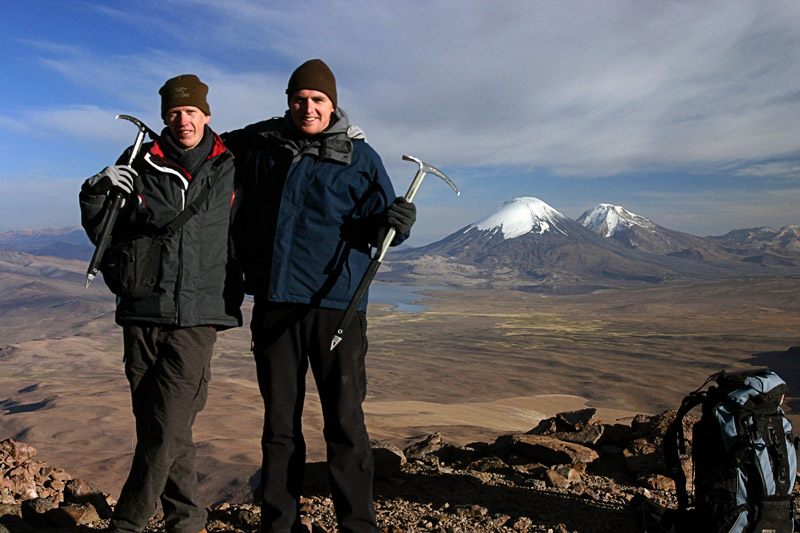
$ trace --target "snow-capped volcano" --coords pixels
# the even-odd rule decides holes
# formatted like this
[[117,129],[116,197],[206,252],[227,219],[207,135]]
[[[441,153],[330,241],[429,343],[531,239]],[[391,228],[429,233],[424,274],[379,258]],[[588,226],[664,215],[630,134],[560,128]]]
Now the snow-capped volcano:
[[636,226],[652,230],[657,227],[651,220],[628,211],[624,207],[601,203],[591,210],[585,212],[576,220],[585,227],[604,237],[611,237],[619,231]]
[[[536,292],[576,293],[635,282],[657,283],[677,279],[715,279],[721,277],[793,273],[800,272],[800,256],[781,241],[778,251],[756,247],[749,242],[757,232],[760,241],[765,240],[769,232],[750,230],[736,239],[749,241],[742,244],[735,242],[732,234],[718,238],[703,238],[665,228],[620,206],[601,204],[583,214],[577,221],[566,217],[541,200],[533,197],[518,197],[506,202],[488,215],[436,242],[425,246],[392,252],[392,271],[383,273],[383,280],[407,284],[422,279],[444,285],[505,288]],[[789,241],[800,234],[800,228],[789,227],[779,233]]]
[[619,243],[628,248],[635,249],[660,255],[679,254],[685,257],[709,258],[715,254],[708,248],[709,243],[701,238],[665,228],[642,216],[632,213],[623,207],[605,203],[601,203],[592,209],[583,213],[576,221],[587,229],[602,237]]
[[504,239],[509,240],[530,233],[543,234],[548,231],[556,231],[565,235],[564,222],[569,219],[544,202],[534,197],[518,197],[508,201],[484,218],[466,228],[464,234],[473,228],[483,231],[502,232]]

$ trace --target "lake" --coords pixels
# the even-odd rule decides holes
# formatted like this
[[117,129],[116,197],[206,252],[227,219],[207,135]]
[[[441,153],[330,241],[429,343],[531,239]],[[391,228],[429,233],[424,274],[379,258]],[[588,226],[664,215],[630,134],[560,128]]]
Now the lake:
[[372,283],[369,289],[369,302],[374,303],[383,303],[392,305],[394,310],[406,313],[419,313],[429,308],[422,304],[413,302],[422,302],[430,297],[423,294],[419,294],[419,291],[434,290],[443,290],[448,288],[441,286],[413,286],[379,283]]

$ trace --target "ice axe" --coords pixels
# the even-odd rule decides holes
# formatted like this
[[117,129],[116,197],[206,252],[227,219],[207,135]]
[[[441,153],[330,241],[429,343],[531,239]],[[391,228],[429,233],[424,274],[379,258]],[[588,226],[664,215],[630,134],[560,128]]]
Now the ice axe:
[[[389,228],[378,253],[371,261],[354,294],[338,326],[330,347],[331,352],[341,341],[345,330],[351,321],[379,267],[382,262],[387,251],[396,234],[395,228]],[[403,155],[402,160],[417,162],[418,170],[405,196],[407,202],[412,202],[427,173],[434,174],[443,180],[460,196],[460,192],[454,183],[443,173],[434,167],[412,156]]]
[[[123,203],[124,197],[123,193],[118,190],[112,190],[111,206],[106,213],[100,238],[93,254],[88,268],[85,288],[87,289],[95,278],[99,270],[99,266],[110,240],[112,231],[118,215]],[[138,126],[138,132],[127,163],[130,166],[141,149],[146,132],[153,139],[156,134],[141,121],[131,116],[119,114],[114,118],[127,120]]]

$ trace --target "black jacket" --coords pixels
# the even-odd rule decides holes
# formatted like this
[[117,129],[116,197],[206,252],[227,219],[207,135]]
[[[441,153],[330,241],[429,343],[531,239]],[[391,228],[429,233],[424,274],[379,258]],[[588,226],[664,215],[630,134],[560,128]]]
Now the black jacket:
[[[190,205],[215,174],[222,173],[221,178],[199,210],[180,230],[165,241],[157,284],[150,296],[141,300],[117,298],[116,322],[120,324],[192,326],[209,325],[220,329],[242,325],[240,306],[243,296],[241,276],[231,253],[229,233],[231,208],[234,195],[234,158],[217,135],[214,134],[214,145],[210,154],[193,176],[165,156],[158,139],[144,145],[132,165],[138,174],[134,181],[134,191],[119,216],[112,235],[112,243],[130,236],[152,234],[170,222]],[[85,186],[79,195],[83,226],[93,243],[99,239],[102,221],[108,203],[107,196],[92,194]],[[118,164],[128,161],[129,148],[120,158]]]

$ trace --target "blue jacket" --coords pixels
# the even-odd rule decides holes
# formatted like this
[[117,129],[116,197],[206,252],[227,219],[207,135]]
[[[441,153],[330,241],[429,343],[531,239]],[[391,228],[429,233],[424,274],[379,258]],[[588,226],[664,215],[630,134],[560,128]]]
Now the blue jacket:
[[[331,126],[324,132],[309,139],[296,130],[289,116],[264,121],[224,135],[225,142],[236,157],[237,195],[232,229],[235,251],[244,271],[246,292],[271,302],[308,304],[318,307],[345,309],[353,295],[371,260],[371,252],[384,212],[395,198],[393,187],[379,156],[365,141],[348,137],[349,120],[341,109],[335,111]],[[405,239],[405,235],[395,239],[394,245]],[[359,308],[366,309],[366,297]]]

